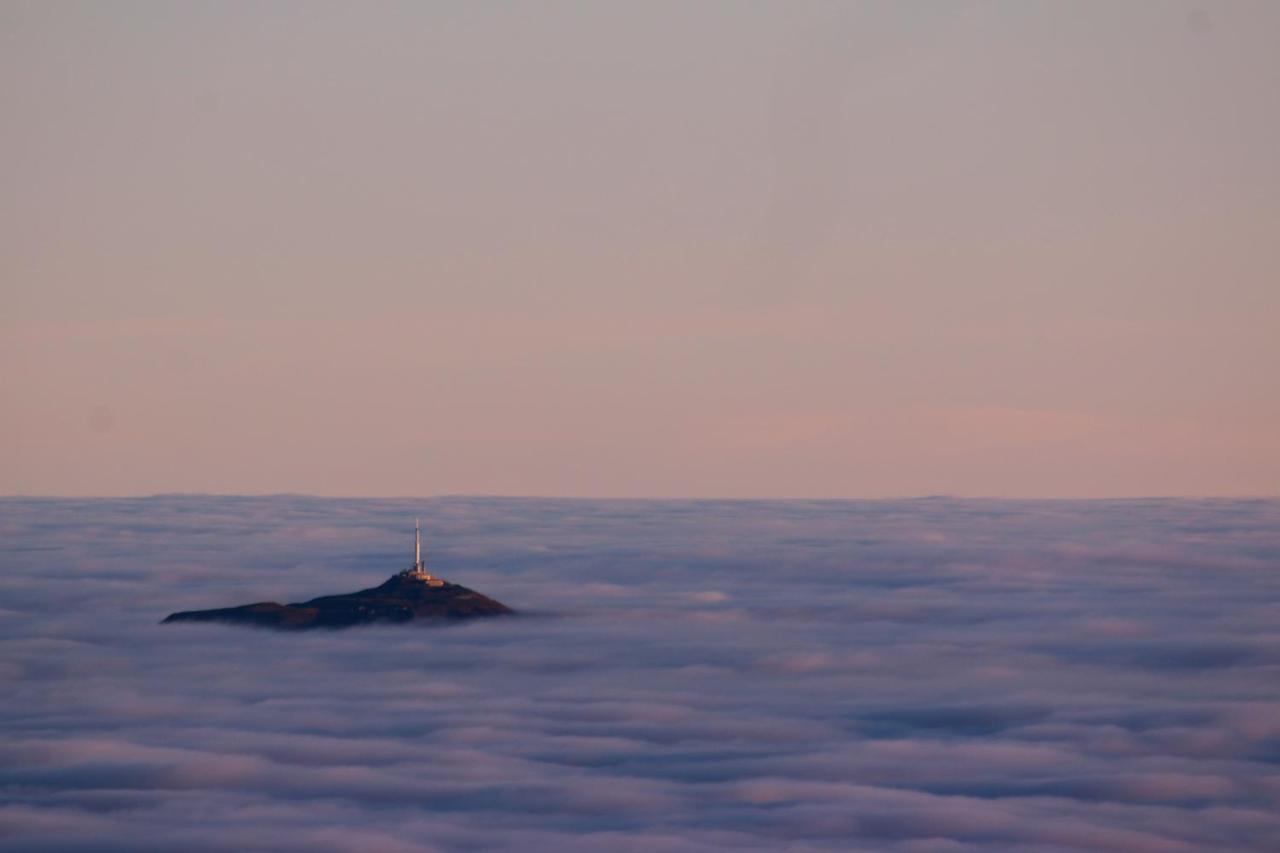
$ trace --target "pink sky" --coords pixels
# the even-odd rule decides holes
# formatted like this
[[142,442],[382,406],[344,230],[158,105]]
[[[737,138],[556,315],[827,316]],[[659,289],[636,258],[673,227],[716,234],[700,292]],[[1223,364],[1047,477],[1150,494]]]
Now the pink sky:
[[703,3],[2,3],[0,7],[0,100],[5,118],[0,177],[0,493],[302,492],[355,495],[482,493],[606,496],[865,497],[928,494],[1039,496],[1276,494],[1280,463],[1280,5],[1271,2]]

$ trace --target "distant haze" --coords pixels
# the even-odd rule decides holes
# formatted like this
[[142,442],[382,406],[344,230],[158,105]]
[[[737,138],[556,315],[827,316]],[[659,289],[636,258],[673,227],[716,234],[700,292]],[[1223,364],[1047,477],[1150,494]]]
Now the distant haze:
[[1273,2],[928,2],[334,3],[0,2],[0,493],[298,492],[357,495],[480,493],[604,496],[767,496],[1275,494],[1280,472],[1280,4]]

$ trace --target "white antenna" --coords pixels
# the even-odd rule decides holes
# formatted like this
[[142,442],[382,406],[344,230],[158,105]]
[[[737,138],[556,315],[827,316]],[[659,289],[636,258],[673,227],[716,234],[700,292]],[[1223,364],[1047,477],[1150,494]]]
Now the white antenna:
[[423,565],[421,553],[421,542],[420,519],[415,519],[415,558],[414,569],[421,570]]
[[422,552],[422,542],[420,518],[415,518],[415,559],[413,567],[402,570],[398,576],[411,578],[423,582],[432,587],[443,587],[448,583],[442,579],[434,577],[427,571]]

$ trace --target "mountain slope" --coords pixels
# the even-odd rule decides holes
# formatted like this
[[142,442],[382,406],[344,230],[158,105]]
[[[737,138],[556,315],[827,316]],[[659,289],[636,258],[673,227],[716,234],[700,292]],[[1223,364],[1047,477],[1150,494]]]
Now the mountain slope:
[[441,585],[433,585],[410,573],[399,573],[379,586],[344,595],[323,596],[305,602],[283,605],[273,602],[263,602],[228,608],[176,612],[165,618],[161,624],[188,622],[218,622],[288,630],[318,628],[341,628],[370,624],[392,624],[414,622],[448,622],[474,618],[510,615],[515,612],[499,602],[463,586],[446,582]]

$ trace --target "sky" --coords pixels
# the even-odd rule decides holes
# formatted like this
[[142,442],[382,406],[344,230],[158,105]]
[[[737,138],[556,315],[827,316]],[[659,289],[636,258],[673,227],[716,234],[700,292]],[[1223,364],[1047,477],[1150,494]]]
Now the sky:
[[[1273,851],[1280,847],[1280,538],[1280,500],[600,501],[464,497],[431,500],[165,496],[127,499],[0,499],[0,791],[0,851],[19,853],[269,850],[284,853],[419,853],[465,851],[689,853],[717,850],[863,851],[868,853]],[[273,600],[286,602],[373,586],[413,559],[413,515],[423,515],[432,572],[501,600],[523,615],[444,628],[391,627],[283,634],[219,625],[158,625],[168,612]]]
[[737,2],[23,2],[0,0],[0,495],[144,495],[158,492],[723,497],[1272,495],[1280,478],[1280,158],[1280,5],[1272,2]]

